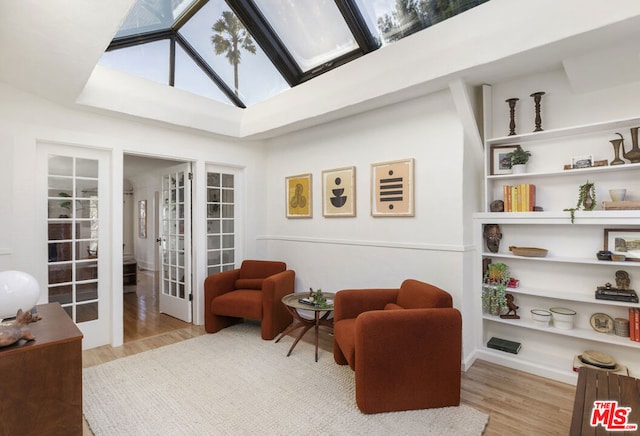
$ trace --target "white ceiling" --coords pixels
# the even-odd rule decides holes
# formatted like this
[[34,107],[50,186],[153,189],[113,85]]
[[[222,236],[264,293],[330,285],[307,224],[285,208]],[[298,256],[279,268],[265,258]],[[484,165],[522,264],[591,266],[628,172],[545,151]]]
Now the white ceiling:
[[135,0],[61,0],[57,1],[21,0],[0,2],[0,81],[66,106],[111,112],[149,119],[229,136],[249,139],[270,137],[446,88],[454,80],[461,79],[470,84],[492,83],[538,71],[564,67],[568,77],[581,93],[599,87],[613,86],[640,78],[640,3],[635,0],[618,0],[615,5],[597,0],[492,0],[460,15],[388,46],[263,102],[243,110],[104,68],[95,66]]

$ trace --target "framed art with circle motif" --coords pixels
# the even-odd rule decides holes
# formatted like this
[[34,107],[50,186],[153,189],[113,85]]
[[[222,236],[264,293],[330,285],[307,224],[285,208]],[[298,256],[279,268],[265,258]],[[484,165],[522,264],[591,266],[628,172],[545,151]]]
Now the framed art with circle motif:
[[323,217],[352,217],[356,216],[356,199],[355,170],[355,166],[346,167],[322,171],[322,190],[323,212]]

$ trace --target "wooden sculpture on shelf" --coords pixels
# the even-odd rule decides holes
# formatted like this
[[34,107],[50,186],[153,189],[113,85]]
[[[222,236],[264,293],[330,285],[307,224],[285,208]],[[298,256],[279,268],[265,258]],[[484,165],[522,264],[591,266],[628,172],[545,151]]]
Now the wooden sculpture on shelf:
[[506,314],[504,314],[500,315],[500,318],[505,319],[520,319],[520,315],[517,315],[517,310],[519,307],[514,302],[514,295],[509,293],[505,295],[507,308],[508,310]]
[[33,315],[28,311],[24,313],[20,308],[17,313],[15,321],[0,326],[0,347],[8,346],[17,342],[21,339],[25,339],[28,341],[35,339],[28,326],[29,323],[38,321],[42,318],[38,315]]

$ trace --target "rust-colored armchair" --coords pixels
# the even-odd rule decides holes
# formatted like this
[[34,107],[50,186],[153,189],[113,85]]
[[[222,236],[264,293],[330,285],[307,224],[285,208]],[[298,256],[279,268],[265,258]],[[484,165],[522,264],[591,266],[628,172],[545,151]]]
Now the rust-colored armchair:
[[210,333],[214,333],[224,328],[242,321],[244,318],[261,320],[261,337],[265,340],[271,340],[292,322],[292,317],[281,301],[283,296],[294,292],[295,271],[287,270],[284,262],[252,260],[244,260],[240,268],[210,275],[205,280],[205,330]]
[[460,403],[462,324],[460,312],[452,306],[452,296],[445,291],[429,284],[414,280],[405,280],[399,289],[378,289],[344,290],[337,292],[334,304],[334,358],[337,364],[348,364],[355,372],[356,402],[362,413],[374,413],[455,406]]

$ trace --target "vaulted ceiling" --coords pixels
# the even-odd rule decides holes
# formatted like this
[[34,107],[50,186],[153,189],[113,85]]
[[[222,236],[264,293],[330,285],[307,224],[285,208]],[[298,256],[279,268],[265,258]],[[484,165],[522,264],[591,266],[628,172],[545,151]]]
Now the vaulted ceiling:
[[457,16],[352,61],[275,96],[244,109],[217,102],[98,65],[99,61],[136,0],[42,2],[38,0],[0,1],[0,82],[64,105],[167,123],[232,137],[249,139],[273,136],[444,89],[457,79],[471,86],[483,83],[494,83],[518,76],[556,68],[564,68],[571,83],[582,92],[635,80],[640,77],[640,1],[618,0],[615,8],[598,0],[492,0]]

